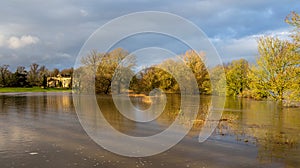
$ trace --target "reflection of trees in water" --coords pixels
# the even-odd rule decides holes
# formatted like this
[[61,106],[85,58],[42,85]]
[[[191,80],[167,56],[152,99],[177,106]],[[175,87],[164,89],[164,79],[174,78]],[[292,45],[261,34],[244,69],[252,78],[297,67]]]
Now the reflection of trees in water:
[[242,116],[243,118],[241,111],[238,109],[243,109],[244,104],[239,100],[241,99],[229,99],[227,98],[225,102],[223,114],[219,124],[216,130],[218,134],[223,136],[231,133],[232,131],[236,135],[236,139],[238,140],[240,139],[239,136],[244,135],[243,129],[242,127],[238,122],[242,120]]
[[[219,136],[221,140],[227,141],[227,140],[242,144],[253,146],[253,148],[257,147],[257,159],[263,163],[276,162],[283,163],[288,166],[298,166],[295,164],[299,164],[299,142],[300,122],[299,109],[278,109],[275,102],[259,101],[255,101],[248,99],[233,99],[227,98],[224,111],[218,127],[215,132],[215,136]],[[193,124],[193,128],[190,132],[189,136],[197,136],[201,130],[211,102],[210,96],[202,96],[201,98],[199,112],[196,121],[185,120],[190,117],[188,117],[180,111],[181,96],[172,94],[174,95],[167,95],[167,103],[164,111],[152,124],[137,123],[129,120],[122,116],[117,110],[110,96],[98,98],[98,103],[106,119],[119,131],[131,135],[145,135],[146,133],[138,134],[142,131],[150,131],[151,134],[158,133],[150,129],[154,127],[163,130],[173,123],[177,116],[179,117],[182,124],[186,125]]]
[[97,96],[97,99],[98,105],[103,115],[108,122],[117,130],[124,133],[128,133],[128,131],[136,129],[135,128],[135,123],[132,121],[126,118],[120,113],[119,112],[115,106],[111,96]]
[[7,113],[5,114],[7,114],[11,112],[17,112],[19,114],[26,112],[27,112],[29,108],[27,102],[27,96],[17,96],[4,95],[0,96],[0,108],[1,114]]
[[[291,157],[295,154],[299,155],[298,145],[299,145],[299,125],[295,125],[300,122],[300,117],[291,115],[289,113],[293,113],[292,111],[289,112],[287,109],[283,110],[279,109],[274,111],[269,111],[274,115],[271,119],[271,124],[263,127],[263,126],[258,127],[256,130],[252,130],[252,134],[258,137],[258,141],[259,153],[258,157],[260,161],[266,162],[270,162],[274,160],[283,160],[288,165],[293,165],[296,160],[292,161]],[[299,161],[299,156],[298,157],[298,163]],[[297,122],[292,122],[296,120]],[[299,113],[295,111],[294,112]]]
[[[112,99],[111,96],[98,96],[97,98],[100,109],[105,118],[113,127],[119,131],[127,134],[138,135],[140,131],[145,131],[141,134],[148,134],[152,135],[160,132],[166,129],[174,122],[177,117],[179,118],[180,124],[188,126],[193,123],[192,131],[199,133],[199,129],[201,129],[208,111],[211,100],[207,97],[201,98],[201,101],[198,115],[195,121],[192,121],[191,118],[192,118],[188,112],[184,113],[181,109],[181,96],[176,94],[167,94],[167,102],[164,110],[159,117],[152,121],[147,123],[142,123],[134,122],[128,119],[118,112]],[[137,108],[146,109],[149,105],[144,104],[139,97],[132,97],[131,100],[132,104]],[[193,102],[192,100],[189,101]],[[150,131],[147,133],[145,132]]]
[[[299,141],[298,135],[294,135],[290,133],[280,132],[276,130],[268,129],[268,130],[260,131],[265,133],[263,134],[261,133],[256,135],[257,136],[258,135],[258,159],[263,162],[272,162],[272,161],[281,159],[286,160],[287,165],[293,164],[288,162],[288,161],[290,157],[294,153],[296,148],[297,148]],[[298,153],[299,155],[299,150]]]
[[[299,109],[295,108],[289,108],[281,109],[277,107],[276,103],[264,101],[253,101],[249,99],[235,99],[227,98],[223,115],[218,128],[215,133],[220,137],[227,136],[236,137],[237,143],[244,143],[248,145],[256,145],[258,150],[257,159],[262,162],[281,162],[290,167],[298,167],[300,160],[299,151],[300,133],[300,120]],[[98,99],[98,104],[107,120],[119,131],[130,134],[135,134],[134,131],[145,131],[144,127],[155,127],[166,128],[174,121],[177,116],[181,115],[182,124],[194,124],[190,135],[198,135],[207,114],[211,100],[209,96],[201,96],[199,112],[195,122],[187,120],[185,120],[184,114],[180,113],[180,104],[181,96],[172,94],[174,95],[167,95],[167,103],[164,111],[152,125],[145,125],[133,122],[125,118],[117,111],[113,102],[110,96],[104,96]],[[41,112],[65,112],[74,111],[72,108],[73,103],[71,94],[59,94],[50,94],[30,96],[0,96],[0,107],[1,115],[15,117],[16,112],[20,115],[28,115],[37,117],[46,115],[40,115]],[[88,110],[89,104],[85,103],[86,106]]]
[[55,94],[47,94],[27,95],[23,95],[1,96],[0,99],[0,109],[2,113],[5,112],[10,112],[8,111],[16,112],[21,115],[22,114],[29,114],[35,116],[39,116],[41,112],[42,113],[47,112],[45,111],[58,112],[70,112],[75,111],[71,108],[73,108],[72,96],[69,94],[62,94],[59,93]]
[[299,162],[299,150],[298,148],[300,139],[299,135],[300,129],[300,122],[299,109],[282,109],[277,106],[275,102],[259,101],[254,101],[247,99],[234,99],[228,98],[225,107],[221,121],[217,130],[216,129],[217,134],[223,136],[232,135],[236,136],[236,140],[247,144],[252,143],[258,147],[258,159],[262,162],[270,162],[283,161],[286,165],[295,166],[295,162]]
[[[201,96],[199,104],[198,114],[195,120],[191,120],[192,117],[189,114],[182,111],[180,105],[181,107],[181,96],[178,94],[169,94],[171,95],[167,95],[167,103],[164,111],[161,115],[157,120],[157,122],[161,123],[168,126],[172,124],[178,116],[178,118],[180,122],[180,124],[187,126],[187,127],[192,125],[192,127],[190,133],[191,136],[198,134],[201,129],[203,125],[209,109],[211,102],[211,100],[209,96]],[[187,104],[189,101],[193,103],[195,102],[192,100],[186,99],[188,100]],[[193,100],[193,97],[189,98]]]

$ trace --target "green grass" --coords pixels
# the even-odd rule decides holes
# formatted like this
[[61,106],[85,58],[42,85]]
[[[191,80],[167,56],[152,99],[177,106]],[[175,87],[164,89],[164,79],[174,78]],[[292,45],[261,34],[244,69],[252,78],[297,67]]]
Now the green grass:
[[0,88],[0,93],[4,93],[21,92],[71,92],[72,90],[73,89],[57,88],[48,88],[44,89],[39,87],[25,88],[10,87],[6,87],[4,88]]

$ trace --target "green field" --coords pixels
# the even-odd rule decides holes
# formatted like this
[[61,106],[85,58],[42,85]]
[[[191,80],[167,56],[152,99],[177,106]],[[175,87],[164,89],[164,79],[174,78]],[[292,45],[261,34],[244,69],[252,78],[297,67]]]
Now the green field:
[[73,89],[57,88],[48,88],[44,89],[39,87],[25,88],[10,87],[6,87],[4,88],[0,88],[0,93],[4,93],[21,92],[71,92],[72,90]]

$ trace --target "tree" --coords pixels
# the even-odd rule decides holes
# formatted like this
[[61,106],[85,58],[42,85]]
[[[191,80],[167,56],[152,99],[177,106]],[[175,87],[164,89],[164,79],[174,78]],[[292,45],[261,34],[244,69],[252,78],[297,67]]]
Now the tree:
[[129,89],[133,91],[135,93],[142,93],[143,91],[143,87],[141,87],[142,85],[141,81],[142,81],[141,75],[140,74],[142,73],[137,73],[139,74],[134,75],[131,80],[129,85]]
[[271,37],[261,37],[258,42],[258,47],[259,57],[257,60],[257,66],[253,66],[249,75],[251,80],[250,86],[252,90],[253,96],[258,99],[267,97],[276,100],[280,101],[284,100],[286,95],[290,95],[292,91],[291,88],[295,83],[299,81],[299,72],[300,58],[296,51],[296,46],[289,42],[285,40],[281,40],[277,38]]
[[27,71],[26,71],[24,66],[18,66],[15,73],[13,74],[14,82],[13,81],[12,86],[17,87],[24,87],[28,85],[27,78]]
[[84,66],[88,68],[89,71],[91,71],[91,73],[95,74],[97,71],[98,65],[99,65],[104,54],[102,53],[98,53],[97,50],[93,50],[86,56],[81,58],[81,62]]
[[130,83],[130,89],[131,89],[136,93],[149,93],[152,89],[157,87],[156,81],[156,77],[155,74],[156,70],[155,67],[147,67],[149,68],[145,68],[133,77]]
[[181,57],[177,57],[177,59],[168,59],[159,64],[151,66],[138,73],[134,79],[131,83],[131,87],[134,91],[143,92],[147,94],[154,89],[158,88],[166,92],[176,93],[180,92],[184,94],[198,94],[199,90],[197,86],[195,86],[193,82],[196,82],[195,76],[191,69]]
[[243,92],[247,89],[248,89],[248,70],[249,68],[248,63],[246,60],[242,59],[238,60],[235,60],[230,63],[226,68],[226,76],[227,88],[226,86],[227,92],[225,93],[229,96],[242,96]]
[[[136,79],[139,79],[138,85],[135,86],[137,87],[132,89],[135,91],[138,90],[136,91],[142,92],[147,94],[151,91],[156,88],[159,88],[166,91],[168,81],[165,81],[165,83],[162,83],[161,78],[163,78],[166,80],[167,78],[171,78],[171,75],[160,69],[154,66],[152,66],[147,68],[146,68],[138,74],[138,78]],[[131,83],[131,85],[135,85],[133,84]]]
[[74,84],[78,91],[83,92],[92,93],[96,91],[93,88],[97,89],[97,86],[94,85],[96,80],[95,78],[98,66],[99,65],[104,54],[102,53],[98,53],[97,50],[92,50],[85,56],[80,59],[82,66],[75,69],[75,78],[76,82]]
[[53,77],[57,77],[58,76],[60,72],[59,69],[55,68],[50,72],[50,76]]
[[214,95],[225,95],[226,91],[226,87],[225,87],[227,83],[226,82],[226,76],[224,72],[224,66],[222,65],[218,65],[214,67],[210,70],[210,78],[211,82],[215,82],[214,87],[211,88],[211,93]]
[[37,85],[39,86],[43,86],[43,88],[46,88],[47,86],[47,76],[49,76],[49,72],[47,68],[43,65],[44,66],[41,66],[38,70],[38,81]]
[[[177,77],[179,72],[182,68],[180,66],[178,61],[172,59],[168,59],[164,61],[158,66],[161,69],[156,69],[156,78],[159,85],[159,88],[165,91],[172,92],[179,92],[179,87],[178,83],[175,78],[176,75]],[[153,87],[152,89],[154,89]]]
[[17,73],[22,74],[27,74],[27,72],[24,66],[18,66],[16,70]]
[[35,63],[34,63],[30,65],[30,71],[28,73],[27,80],[30,86],[36,86],[39,81],[38,75],[39,77],[38,70],[39,65]]
[[4,87],[9,85],[9,80],[11,73],[9,70],[9,65],[3,65],[1,66],[0,67],[0,87]]
[[190,68],[195,76],[196,80],[198,84],[199,90],[201,94],[209,94],[211,89],[210,88],[210,81],[208,72],[205,65],[205,53],[202,52],[198,53],[196,51],[190,50],[191,51],[187,51],[182,57],[183,60],[188,67],[190,67]]
[[[291,35],[291,36],[293,40],[293,45],[294,43],[298,56],[300,53],[300,15],[295,12],[292,12],[286,17],[285,22],[294,27],[294,29]],[[300,79],[297,80],[299,81],[295,81],[295,82],[291,87],[293,90],[290,95],[290,99],[295,100],[300,100]],[[300,66],[298,66],[297,71],[299,77],[300,75]]]
[[[128,56],[128,52],[121,48],[117,48],[108,53],[99,53],[95,50],[93,50],[86,56],[81,59],[81,63],[84,65],[75,70],[76,81],[75,82],[76,88],[78,88],[83,92],[89,92],[94,91],[97,93],[102,93],[107,94],[111,93],[111,88],[112,84],[116,89],[117,93],[121,93],[121,87],[125,86],[129,87],[130,80],[128,77],[133,75],[132,69],[135,64],[135,57],[131,56]],[[93,75],[95,77],[92,80]],[[94,84],[94,86],[91,85]],[[92,89],[95,88],[95,90]]]
[[170,92],[180,92],[183,94],[197,94],[199,93],[198,82],[197,86],[193,85],[196,80],[197,83],[197,78],[193,72],[193,69],[188,65],[187,60],[183,60],[180,56],[176,59],[168,59],[164,61],[159,65],[157,66],[161,69],[158,69],[157,76],[159,83],[161,89]]
[[[104,54],[99,65],[98,65],[96,73],[96,82],[95,80],[96,93],[100,93],[109,94],[111,91],[111,86],[114,85],[114,86],[117,90],[116,91],[117,94],[121,92],[121,87],[125,86],[125,84],[128,89],[129,87],[130,79],[127,77],[133,76],[133,72],[132,69],[135,65],[135,57],[133,56],[129,56],[128,52],[121,48],[117,48],[106,54]],[[129,59],[124,59],[127,55]],[[121,72],[124,76],[120,75]],[[113,82],[112,84],[113,80],[114,79],[114,84]],[[114,74],[116,78],[114,78]]]
[[294,42],[296,45],[298,49],[299,52],[300,42],[300,15],[293,11],[294,12],[292,12],[286,17],[285,22],[294,27],[293,34],[290,36],[293,38]]
[[61,75],[64,77],[71,77],[73,74],[73,70],[74,72],[73,68],[69,68],[61,70]]

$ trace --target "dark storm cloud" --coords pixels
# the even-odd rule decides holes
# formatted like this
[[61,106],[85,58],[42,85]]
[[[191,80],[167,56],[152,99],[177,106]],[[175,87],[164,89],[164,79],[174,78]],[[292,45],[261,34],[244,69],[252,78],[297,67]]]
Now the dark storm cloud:
[[[279,34],[283,34],[289,30],[288,26],[284,22],[285,16],[293,10],[299,12],[300,2],[295,0],[268,0],[264,1],[258,0],[249,0],[245,1],[235,0],[189,0],[185,1],[177,0],[167,0],[163,1],[153,0],[149,1],[143,0],[121,0],[117,1],[103,0],[54,0],[50,1],[30,0],[24,1],[18,0],[0,1],[0,64],[9,64],[13,67],[20,65],[28,65],[34,62],[45,64],[50,68],[56,67],[63,68],[73,66],[77,54],[87,38],[99,27],[114,18],[133,12],[148,10],[162,11],[174,13],[190,20],[203,29],[217,48],[224,60],[229,60],[243,57],[249,59],[253,58],[256,53],[256,45],[255,36],[269,32],[273,32]],[[172,44],[162,40],[165,46],[172,49]],[[135,26],[139,23],[131,23],[123,26]],[[152,43],[147,41],[140,46]],[[178,49],[175,43],[173,48]]]

